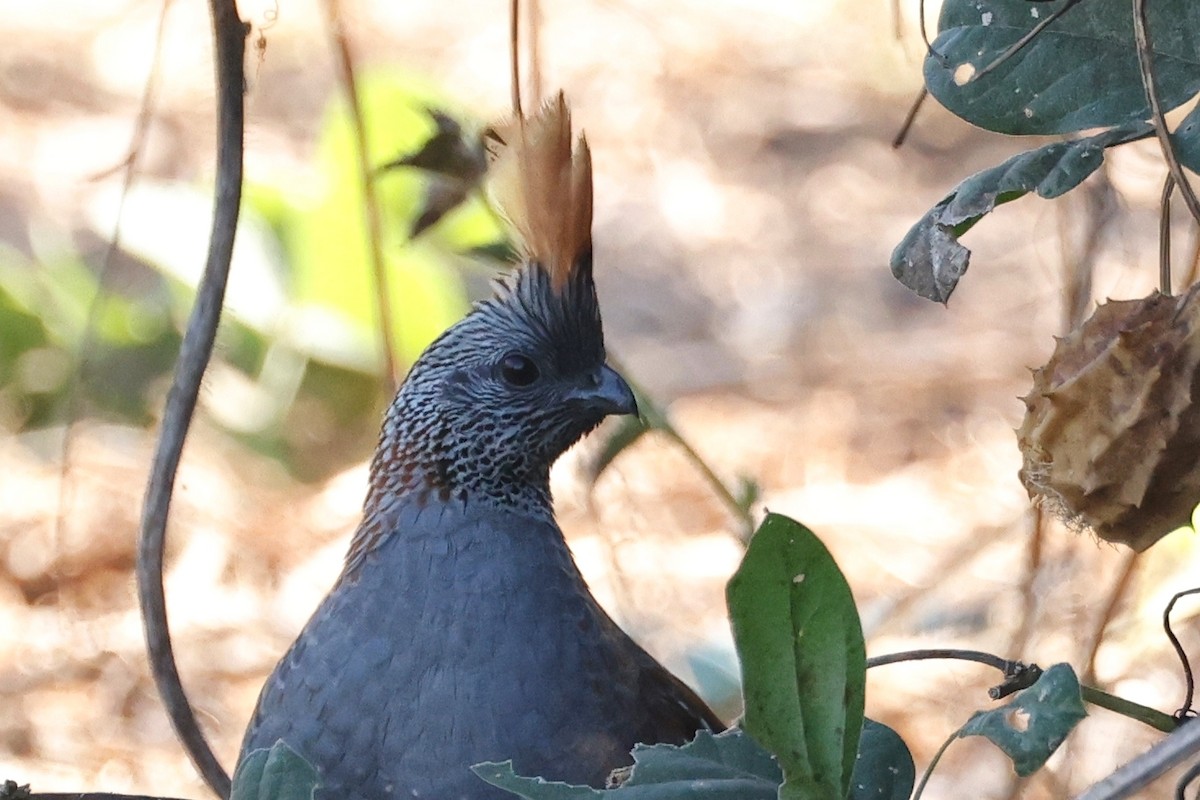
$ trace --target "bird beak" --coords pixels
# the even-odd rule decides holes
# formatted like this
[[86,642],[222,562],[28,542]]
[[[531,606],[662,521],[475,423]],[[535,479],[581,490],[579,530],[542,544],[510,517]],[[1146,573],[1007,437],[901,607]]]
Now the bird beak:
[[605,416],[614,414],[623,415],[629,414],[638,415],[637,403],[632,389],[621,375],[607,365],[602,365],[585,387],[576,390],[575,396],[581,403]]

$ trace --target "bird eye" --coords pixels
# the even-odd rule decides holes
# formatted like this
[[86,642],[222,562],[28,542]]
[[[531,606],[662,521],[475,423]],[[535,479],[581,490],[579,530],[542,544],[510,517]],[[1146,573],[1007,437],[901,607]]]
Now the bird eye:
[[511,353],[503,357],[499,365],[500,375],[508,384],[517,387],[527,387],[537,380],[540,374],[537,366],[533,360],[526,356],[518,353]]

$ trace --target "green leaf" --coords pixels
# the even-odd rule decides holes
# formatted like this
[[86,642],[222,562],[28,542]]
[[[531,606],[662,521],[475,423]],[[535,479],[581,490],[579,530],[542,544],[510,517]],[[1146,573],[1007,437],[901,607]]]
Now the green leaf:
[[1194,172],[1200,173],[1200,104],[1192,109],[1178,125],[1172,135],[1176,156],[1180,162]]
[[466,135],[456,120],[434,109],[427,111],[436,126],[435,134],[416,152],[386,164],[379,171],[404,167],[411,167],[425,171],[429,176],[429,182],[425,190],[423,203],[411,226],[409,237],[414,238],[434,225],[467,200],[471,192],[479,188],[487,168],[486,150],[480,137]]
[[638,745],[633,749],[634,764],[630,776],[618,788],[603,790],[517,775],[513,770],[511,761],[482,763],[471,768],[477,775],[490,784],[529,800],[573,800],[577,798],[612,798],[616,800],[682,800],[687,797],[705,800],[775,800],[782,777],[777,764],[771,755],[740,729],[732,729],[717,735],[701,730],[694,741],[680,747],[669,745]]
[[976,712],[960,730],[958,736],[985,736],[1009,756],[1018,775],[1024,777],[1040,768],[1074,728],[1086,715],[1078,679],[1069,664],[1061,663],[1052,666],[1043,673],[1036,683],[1016,695],[1010,703],[992,710]]
[[[1137,62],[1129,0],[1083,0],[1041,31],[1033,40],[989,73],[970,80],[1048,16],[1064,6],[1065,0],[1032,3],[1026,0],[947,0],[942,9],[938,35],[923,68],[928,90],[952,112],[970,122],[993,131],[1012,134],[1055,134],[1116,125],[1148,118],[1149,112]],[[1159,94],[1165,109],[1177,107],[1200,91],[1200,4],[1188,0],[1158,0],[1145,4],[1155,53],[1154,64]]]
[[[413,169],[387,169],[372,175],[381,213],[381,251],[388,284],[395,348],[403,362],[411,363],[431,340],[465,313],[469,303],[452,255],[495,242],[502,235],[495,215],[447,175],[457,154],[443,148],[453,124],[449,116],[429,109],[451,105],[436,88],[415,78],[389,71],[367,70],[359,79],[369,163],[375,168],[401,163],[406,155],[417,154]],[[319,139],[316,163],[311,176],[281,175],[275,179],[283,191],[271,185],[248,186],[248,200],[272,222],[285,249],[291,273],[287,332],[298,349],[331,364],[369,371],[378,368],[378,330],[376,286],[363,205],[353,121],[344,103],[336,102],[329,108]],[[438,223],[414,242],[409,235],[419,225]],[[439,143],[432,151],[425,148],[432,140]]]
[[1057,142],[1016,155],[1000,165],[980,172],[964,181],[929,211],[909,232],[893,252],[890,264],[893,275],[903,284],[925,299],[946,303],[969,264],[970,251],[959,243],[958,238],[998,205],[1018,198],[1032,191],[1047,199],[1052,199],[1076,187],[1103,163],[1105,148],[1152,135],[1149,124],[1137,122],[1077,140]]
[[902,738],[888,726],[867,718],[864,723],[851,785],[850,800],[908,800],[913,790],[916,777],[913,758]]
[[241,763],[233,778],[230,800],[311,800],[319,786],[318,776],[315,768],[280,739],[269,750],[262,749],[251,752]]
[[863,720],[865,673],[865,652],[861,624],[849,586],[827,549],[808,529],[786,517],[770,513],[752,539],[742,563],[726,589],[735,641],[742,664],[745,705],[744,724],[747,732],[777,756],[786,780],[779,797],[839,800],[848,794]]

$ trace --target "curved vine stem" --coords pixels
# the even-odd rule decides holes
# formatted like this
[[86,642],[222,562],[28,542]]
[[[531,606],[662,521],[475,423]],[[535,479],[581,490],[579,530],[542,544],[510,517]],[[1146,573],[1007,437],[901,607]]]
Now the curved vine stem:
[[163,584],[164,546],[172,492],[185,440],[196,404],[203,375],[211,355],[224,297],[239,213],[242,184],[244,120],[244,54],[248,25],[239,18],[235,0],[209,0],[215,46],[218,138],[214,215],[206,264],[186,330],[166,404],[143,507],[137,561],[137,581],[145,635],[153,676],[176,731],[202,777],[219,797],[229,797],[231,782],[203,733],[181,683],[170,638]]
[[960,728],[952,733],[942,744],[931,759],[916,788],[912,796],[912,800],[920,800],[920,799],[933,772],[942,757],[948,748],[959,736]]
[[1156,135],[1171,176],[1175,182],[1193,219],[1200,223],[1200,203],[1176,155],[1157,90],[1153,64],[1153,44],[1146,17],[1146,0],[1132,0],[1134,31],[1139,68],[1150,109]]
[[676,445],[702,476],[713,491],[738,522],[738,538],[743,544],[748,542],[756,526],[754,516],[746,504],[739,501],[732,491],[672,423],[663,409],[657,405],[641,387],[629,377],[629,372],[623,368],[617,359],[610,355],[608,361],[626,378],[638,398],[639,412],[642,420],[648,429],[661,432]]
[[[866,664],[868,669],[876,667],[916,660],[960,660],[983,664],[997,669],[1010,679],[1037,670],[1036,666],[1019,661],[1006,659],[984,651],[960,649],[921,649],[894,653],[868,658]],[[1110,694],[1091,686],[1081,686],[1082,699],[1087,702],[1133,719],[1165,733],[1171,733],[1179,727],[1177,720],[1168,714]],[[1006,685],[1007,681],[991,691],[994,699]]]
[[1177,184],[1173,175],[1168,174],[1164,182],[1160,200],[1159,239],[1159,288],[1161,293],[1165,295],[1171,295],[1171,198]]

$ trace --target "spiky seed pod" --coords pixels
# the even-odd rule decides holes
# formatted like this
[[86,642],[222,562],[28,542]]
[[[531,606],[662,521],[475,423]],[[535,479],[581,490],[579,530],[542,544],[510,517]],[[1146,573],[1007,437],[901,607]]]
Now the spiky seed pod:
[[1099,307],[1090,319],[1058,343],[1049,363],[1034,372],[1034,389],[1024,398],[1027,414],[1017,434],[1024,461],[1019,475],[1034,501],[1044,501],[1072,527],[1091,529],[1098,537],[1143,551],[1172,530],[1190,523],[1192,511],[1200,501],[1200,404],[1192,399],[1200,396],[1200,286],[1180,296],[1153,295],[1139,300],[1109,302]]

